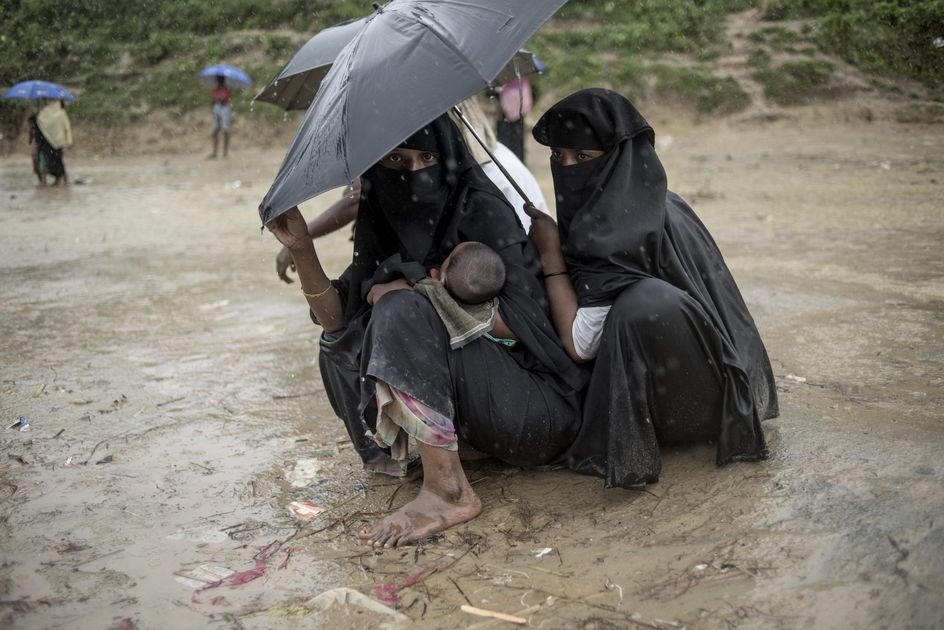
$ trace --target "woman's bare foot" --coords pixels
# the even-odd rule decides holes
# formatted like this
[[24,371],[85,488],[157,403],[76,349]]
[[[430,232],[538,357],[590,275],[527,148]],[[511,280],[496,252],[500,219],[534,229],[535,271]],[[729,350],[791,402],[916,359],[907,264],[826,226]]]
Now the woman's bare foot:
[[481,501],[472,489],[463,471],[457,453],[419,443],[424,472],[423,486],[417,497],[392,514],[360,532],[359,537],[368,542],[375,548],[389,548],[418,541],[458,524],[472,519],[481,512]]
[[451,501],[437,495],[424,487],[416,498],[385,518],[359,533],[359,537],[367,541],[375,548],[390,548],[407,544],[421,540],[450,527],[472,519],[481,512],[481,502],[475,493],[471,491],[459,500]]

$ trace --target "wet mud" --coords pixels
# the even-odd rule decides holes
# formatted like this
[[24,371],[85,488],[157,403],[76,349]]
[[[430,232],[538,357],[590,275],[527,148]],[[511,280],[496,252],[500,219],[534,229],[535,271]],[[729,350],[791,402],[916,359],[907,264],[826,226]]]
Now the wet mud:
[[[482,516],[416,547],[372,552],[355,537],[359,527],[410,498],[419,485],[364,473],[328,403],[317,370],[317,337],[297,285],[284,286],[274,275],[275,241],[260,231],[254,209],[278,167],[280,151],[240,149],[227,161],[177,155],[69,160],[74,185],[66,189],[36,189],[25,154],[0,159],[0,525],[0,626],[11,628],[327,628],[417,624],[429,628],[509,626],[459,609],[463,605],[516,615],[541,628],[932,628],[944,625],[944,334],[944,154],[944,126],[846,123],[812,114],[806,118],[762,125],[694,126],[665,120],[659,127],[659,149],[673,188],[691,201],[724,252],[768,345],[781,396],[781,418],[767,423],[770,461],[716,468],[711,446],[667,450],[662,481],[643,492],[603,489],[600,480],[563,471],[524,471],[490,462],[469,465],[469,477],[484,503]],[[350,587],[399,610],[403,618],[354,603],[322,609],[311,598],[336,587]],[[348,230],[316,242],[329,272],[340,273],[351,254]],[[300,499],[328,509],[306,523],[293,517],[285,507]],[[549,192],[549,171],[534,146],[528,160]],[[309,217],[335,199],[336,191],[302,208]],[[8,429],[21,415],[29,419],[29,430]]]

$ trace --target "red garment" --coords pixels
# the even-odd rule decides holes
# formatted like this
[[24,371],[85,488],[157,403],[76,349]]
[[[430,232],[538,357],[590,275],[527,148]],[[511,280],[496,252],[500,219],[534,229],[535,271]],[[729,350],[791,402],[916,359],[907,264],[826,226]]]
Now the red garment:
[[212,93],[212,98],[214,103],[219,103],[223,105],[229,105],[230,101],[230,91],[228,87],[222,86],[214,89]]

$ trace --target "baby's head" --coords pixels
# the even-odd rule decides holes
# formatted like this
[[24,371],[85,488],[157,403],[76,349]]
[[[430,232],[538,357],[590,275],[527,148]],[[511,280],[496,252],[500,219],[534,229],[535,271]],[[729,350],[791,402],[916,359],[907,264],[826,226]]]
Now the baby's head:
[[506,274],[503,262],[499,255],[487,245],[473,241],[466,241],[457,245],[443,263],[440,270],[439,279],[453,298],[463,303],[472,305],[483,303],[496,297],[500,292],[504,284]]

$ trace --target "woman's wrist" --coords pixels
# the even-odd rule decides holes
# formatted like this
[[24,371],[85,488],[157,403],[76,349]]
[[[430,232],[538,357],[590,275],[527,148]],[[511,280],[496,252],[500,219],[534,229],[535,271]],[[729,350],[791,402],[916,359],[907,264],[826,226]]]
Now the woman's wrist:
[[567,268],[566,264],[559,252],[539,257],[545,275],[558,272],[566,272]]
[[295,243],[290,247],[285,247],[297,262],[299,256],[303,257],[314,256],[314,243],[310,240],[306,240],[304,241]]

